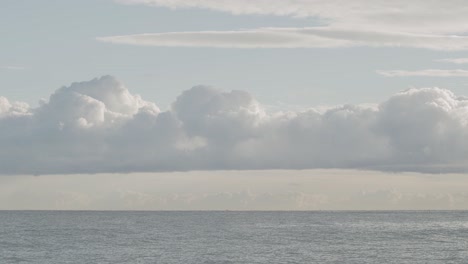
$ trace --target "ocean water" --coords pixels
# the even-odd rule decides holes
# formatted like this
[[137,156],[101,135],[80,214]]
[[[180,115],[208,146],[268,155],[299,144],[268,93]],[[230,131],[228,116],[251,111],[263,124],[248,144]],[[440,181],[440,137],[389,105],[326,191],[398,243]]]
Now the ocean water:
[[63,212],[41,211],[0,211],[0,263],[214,263],[420,263],[468,263],[468,212],[255,212]]

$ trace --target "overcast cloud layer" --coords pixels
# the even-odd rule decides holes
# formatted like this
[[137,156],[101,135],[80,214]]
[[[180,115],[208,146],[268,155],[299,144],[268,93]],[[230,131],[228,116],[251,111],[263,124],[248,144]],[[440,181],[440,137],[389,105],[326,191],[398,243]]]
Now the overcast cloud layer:
[[468,99],[456,96],[450,91],[438,88],[412,89],[398,93],[374,107],[351,105],[338,106],[325,111],[312,109],[296,112],[267,113],[249,92],[237,90],[228,92],[205,86],[194,87],[182,93],[168,111],[162,111],[153,103],[145,101],[139,96],[131,94],[123,84],[111,76],[106,76],[86,82],[76,83],[59,89],[37,108],[31,108],[23,103],[11,102],[0,96],[0,174],[31,174],[175,171],[195,170],[345,168],[397,171],[440,172],[466,172],[468,168]]
[[409,1],[403,0],[388,1],[384,0],[266,0],[202,0],[198,1],[184,0],[116,0],[116,2],[127,4],[139,4],[176,9],[181,8],[197,8],[230,13],[236,15],[269,15],[299,17],[314,17],[318,19],[321,26],[314,28],[275,28],[227,31],[172,32],[101,37],[97,40],[122,44],[164,46],[189,47],[253,48],[311,48],[320,47],[325,48],[361,46],[384,47],[400,47],[421,48],[439,50],[468,50],[468,39],[465,35],[468,31],[468,7],[464,0],[436,0],[432,1],[418,0]]

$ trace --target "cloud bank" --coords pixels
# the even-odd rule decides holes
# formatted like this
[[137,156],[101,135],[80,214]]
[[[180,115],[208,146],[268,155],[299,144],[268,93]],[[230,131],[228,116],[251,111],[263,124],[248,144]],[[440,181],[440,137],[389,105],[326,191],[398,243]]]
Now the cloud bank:
[[123,84],[109,75],[86,82],[75,83],[59,89],[37,108],[30,108],[26,104],[11,102],[5,98],[0,99],[0,174],[48,174],[209,170],[284,169],[341,168],[391,171],[444,172],[468,172],[468,98],[458,97],[448,90],[436,88],[412,89],[401,92],[374,107],[354,105],[339,106],[323,111],[312,109],[294,112],[266,112],[261,104],[248,92],[237,90],[228,92],[205,86],[196,86],[182,93],[169,110],[161,111],[154,103],[143,100],[140,96],[131,94]]

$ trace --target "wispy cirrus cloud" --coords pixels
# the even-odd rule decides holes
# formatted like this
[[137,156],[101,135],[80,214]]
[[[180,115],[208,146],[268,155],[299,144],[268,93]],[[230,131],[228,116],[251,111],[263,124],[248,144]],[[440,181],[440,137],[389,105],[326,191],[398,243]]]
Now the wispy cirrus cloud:
[[197,8],[230,13],[236,15],[247,15],[251,14],[302,17],[315,17],[322,20],[322,22],[336,28],[357,28],[374,31],[405,32],[433,34],[450,34],[468,32],[468,7],[463,0],[436,0],[432,1],[420,0],[395,0],[391,1],[383,0],[333,0],[260,0],[201,0],[197,1],[189,0],[116,0],[116,2],[124,4],[135,4],[175,9],[182,8]]
[[177,47],[255,48],[325,48],[366,46],[375,47],[395,47],[420,48],[438,50],[468,50],[468,15],[468,6],[460,0],[437,0],[433,1],[415,0],[410,3],[405,0],[386,1],[382,0],[337,0],[333,1],[325,0],[205,0],[198,1],[182,0],[115,0],[119,3],[131,5],[143,5],[175,9],[184,8],[197,8],[230,13],[234,15],[269,15],[299,17],[313,17],[318,19],[323,27],[309,28],[278,28],[224,31],[175,32],[141,34],[101,37],[97,40],[113,43],[152,46]]
[[330,48],[366,46],[375,47],[396,47],[419,48],[438,50],[468,50],[468,37],[462,36],[451,36],[394,32],[385,32],[319,27],[310,27],[308,28],[261,28],[249,30],[229,31],[207,31],[152,33],[116,36],[98,37],[98,41],[111,43],[144,46],[175,47],[203,47],[226,48]]
[[448,63],[461,64],[468,64],[468,58],[450,58],[446,59],[440,59],[435,61]]
[[261,29],[233,31],[211,31],[155,33],[115,36],[101,37],[96,39],[100,41],[118,44],[125,44],[143,46],[183,47],[204,47],[227,48],[294,48],[317,47],[344,47],[352,45],[352,42],[345,40],[323,37],[319,35],[307,34],[304,29],[284,28],[259,28]]
[[404,70],[381,70],[375,71],[379,74],[388,77],[417,77],[415,76],[424,77],[468,77],[468,70],[457,69],[453,70],[431,69],[425,69],[423,70],[410,71]]
[[26,68],[22,66],[8,65],[4,66],[0,66],[0,69],[11,70],[25,70]]

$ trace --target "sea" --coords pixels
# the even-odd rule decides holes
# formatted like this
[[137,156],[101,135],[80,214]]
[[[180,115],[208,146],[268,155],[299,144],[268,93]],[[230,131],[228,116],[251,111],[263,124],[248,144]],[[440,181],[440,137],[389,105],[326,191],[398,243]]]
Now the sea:
[[156,212],[76,211],[0,211],[0,263],[182,263],[208,263],[212,264],[233,263],[395,263],[468,263],[468,212],[462,211],[362,211],[271,212],[203,211],[186,212],[160,211]]

